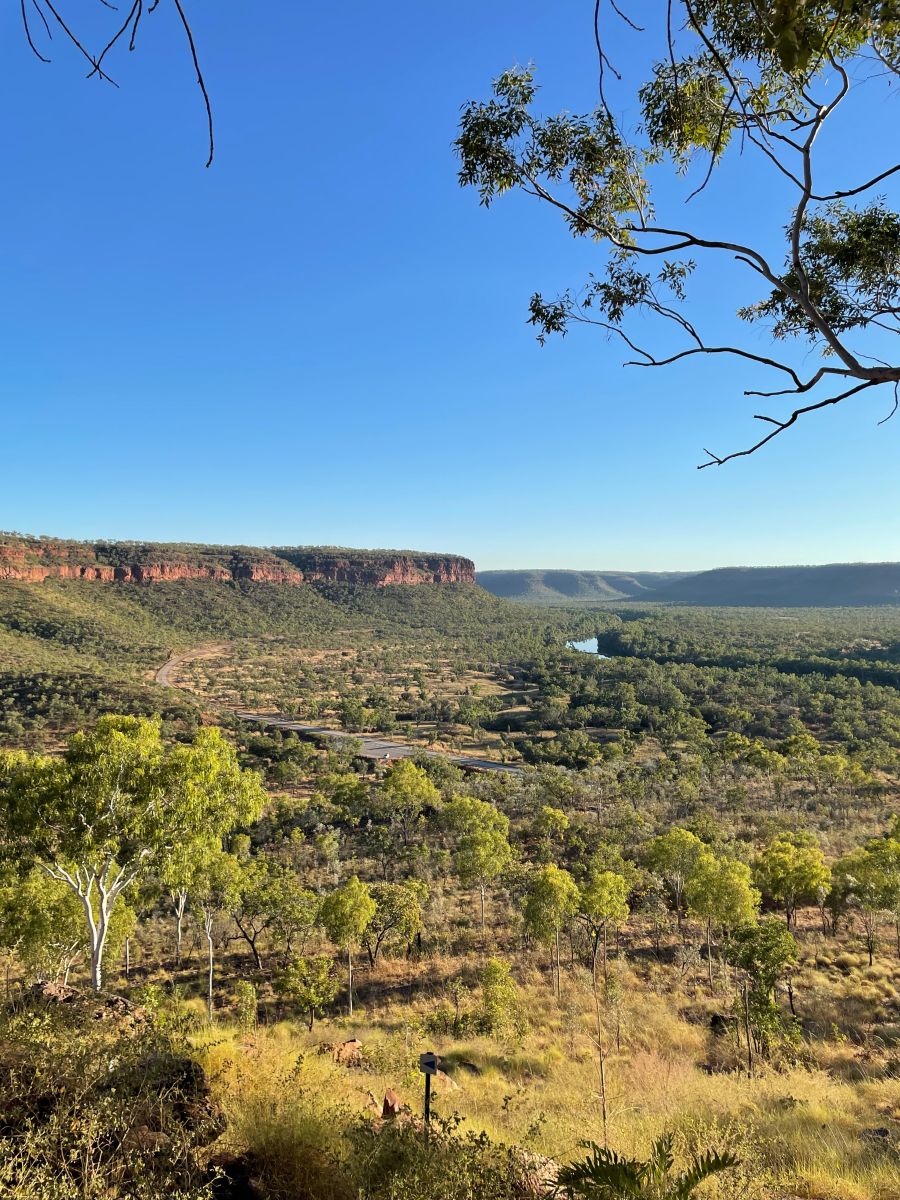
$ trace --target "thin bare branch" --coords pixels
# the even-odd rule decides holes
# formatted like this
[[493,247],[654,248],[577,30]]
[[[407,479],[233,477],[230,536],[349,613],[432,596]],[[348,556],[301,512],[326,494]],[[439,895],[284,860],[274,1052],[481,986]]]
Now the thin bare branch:
[[87,51],[78,38],[66,23],[55,7],[51,0],[42,1],[73,44],[102,78],[114,86],[118,86],[112,78],[99,68],[97,63],[93,56]]
[[637,32],[645,32],[645,28],[639,25],[630,18],[619,8],[615,0],[610,0],[610,5],[617,15],[633,30]]
[[[90,78],[102,69],[102,64],[106,56],[134,22],[136,23],[139,18],[142,0],[135,0],[124,22],[112,37],[98,57],[94,67],[86,78]],[[133,44],[133,36],[129,44]]]
[[753,454],[792,426],[803,416],[811,412],[835,405],[846,399],[867,389],[878,385],[878,381],[868,380],[836,396],[794,410],[786,420],[782,421],[757,413],[754,419],[772,424],[774,427],[770,433],[748,448],[721,456],[716,455],[704,446],[704,451],[709,457],[709,461],[699,464],[697,469],[701,470],[711,466],[721,466],[730,461]]
[[[700,355],[731,355],[775,369],[789,376],[796,384],[794,391],[799,392],[804,389],[798,376],[792,368],[773,359],[746,351],[736,347],[724,346],[709,347],[701,346],[686,349],[663,359],[657,359],[647,355],[653,361],[645,362],[628,361],[622,365],[629,366],[668,366],[689,357]],[[789,392],[772,394],[790,394]]]
[[207,169],[211,166],[214,155],[214,130],[212,109],[210,100],[199,61],[191,27],[180,0],[173,0],[186,35],[191,56],[197,77],[197,82],[203,98],[207,115],[208,131],[209,156],[206,165]]
[[894,395],[892,408],[888,414],[881,420],[876,423],[880,426],[891,420],[898,408],[898,404],[900,404],[900,382],[894,384]]
[[21,14],[23,24],[28,44],[32,51],[39,60],[45,64],[50,62],[51,60],[42,55],[34,43],[29,26],[26,7],[25,0],[20,0]]

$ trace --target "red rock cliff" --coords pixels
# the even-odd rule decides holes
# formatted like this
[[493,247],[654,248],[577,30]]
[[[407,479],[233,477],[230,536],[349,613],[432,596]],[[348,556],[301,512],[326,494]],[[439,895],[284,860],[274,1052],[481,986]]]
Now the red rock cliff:
[[138,583],[192,579],[223,581],[246,581],[296,585],[306,582],[334,582],[376,587],[428,584],[475,583],[474,563],[458,556],[386,551],[353,551],[312,548],[279,548],[270,551],[256,548],[124,543],[85,543],[0,535],[0,581],[40,582],[49,578]]

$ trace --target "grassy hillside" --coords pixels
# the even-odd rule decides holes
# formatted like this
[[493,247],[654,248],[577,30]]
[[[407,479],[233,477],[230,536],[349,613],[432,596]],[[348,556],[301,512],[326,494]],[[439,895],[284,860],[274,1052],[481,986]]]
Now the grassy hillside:
[[212,641],[242,642],[244,656],[259,657],[261,644],[340,652],[399,640],[430,647],[436,655],[452,654],[480,658],[500,657],[501,652],[543,643],[548,627],[564,627],[572,618],[544,618],[494,597],[472,584],[379,588],[327,583],[300,586],[191,579],[140,586],[88,581],[48,580],[41,584],[0,582],[0,737],[46,736],[90,720],[103,710],[161,712],[179,720],[196,720],[200,712],[190,699],[154,684],[154,673],[174,653]]

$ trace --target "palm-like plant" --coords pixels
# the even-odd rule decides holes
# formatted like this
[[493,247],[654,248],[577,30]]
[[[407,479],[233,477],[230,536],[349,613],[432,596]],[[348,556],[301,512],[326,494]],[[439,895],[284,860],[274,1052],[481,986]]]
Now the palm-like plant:
[[559,1169],[555,1191],[571,1198],[578,1197],[584,1200],[691,1200],[701,1182],[713,1175],[738,1165],[738,1159],[730,1153],[707,1152],[694,1158],[690,1167],[679,1173],[674,1173],[673,1138],[671,1134],[664,1134],[654,1142],[649,1158],[645,1161],[625,1158],[614,1151],[591,1142],[583,1143],[589,1152],[585,1158]]

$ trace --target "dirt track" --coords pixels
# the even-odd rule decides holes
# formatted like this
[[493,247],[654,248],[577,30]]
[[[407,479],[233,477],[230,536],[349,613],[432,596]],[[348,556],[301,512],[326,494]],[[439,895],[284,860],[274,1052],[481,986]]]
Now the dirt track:
[[225,649],[226,643],[218,643],[201,646],[170,658],[155,672],[154,679],[156,683],[166,687],[177,688],[181,686],[172,679],[172,672],[182,665],[199,658],[208,657]]

